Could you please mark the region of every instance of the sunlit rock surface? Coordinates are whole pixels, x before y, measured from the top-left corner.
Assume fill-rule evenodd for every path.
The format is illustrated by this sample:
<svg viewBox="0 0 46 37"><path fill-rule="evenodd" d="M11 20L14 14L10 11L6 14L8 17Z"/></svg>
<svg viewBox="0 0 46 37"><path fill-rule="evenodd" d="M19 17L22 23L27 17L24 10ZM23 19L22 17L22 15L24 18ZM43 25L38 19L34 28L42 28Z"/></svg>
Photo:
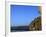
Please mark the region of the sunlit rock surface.
<svg viewBox="0 0 46 37"><path fill-rule="evenodd" d="M36 18L31 22L33 23L30 23L29 28L29 30L33 31L42 30L41 23L41 16L40 16Z"/></svg>

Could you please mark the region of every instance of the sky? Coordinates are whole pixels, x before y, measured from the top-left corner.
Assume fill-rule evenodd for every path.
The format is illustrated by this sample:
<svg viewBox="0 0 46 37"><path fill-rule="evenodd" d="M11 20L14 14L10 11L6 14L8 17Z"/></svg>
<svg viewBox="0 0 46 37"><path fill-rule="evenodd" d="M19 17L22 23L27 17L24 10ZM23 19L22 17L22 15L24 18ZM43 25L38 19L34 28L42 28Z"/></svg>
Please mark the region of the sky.
<svg viewBox="0 0 46 37"><path fill-rule="evenodd" d="M10 17L11 21L11 26L28 26L32 21L33 20L37 17L39 16L38 10L38 6L34 6L22 5L11 5L10 7L11 13L11 17L10 15L11 19Z"/></svg>

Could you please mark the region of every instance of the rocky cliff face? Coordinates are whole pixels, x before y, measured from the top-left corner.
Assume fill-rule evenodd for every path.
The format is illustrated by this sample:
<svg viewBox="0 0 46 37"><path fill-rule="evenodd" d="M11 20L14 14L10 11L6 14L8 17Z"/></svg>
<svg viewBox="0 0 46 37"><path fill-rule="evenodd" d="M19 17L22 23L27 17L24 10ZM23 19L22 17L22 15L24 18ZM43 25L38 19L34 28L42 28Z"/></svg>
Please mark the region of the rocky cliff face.
<svg viewBox="0 0 46 37"><path fill-rule="evenodd" d="M31 22L33 23L30 23L29 28L30 31L34 31L41 30L42 29L41 24L41 16L40 16L36 18Z"/></svg>

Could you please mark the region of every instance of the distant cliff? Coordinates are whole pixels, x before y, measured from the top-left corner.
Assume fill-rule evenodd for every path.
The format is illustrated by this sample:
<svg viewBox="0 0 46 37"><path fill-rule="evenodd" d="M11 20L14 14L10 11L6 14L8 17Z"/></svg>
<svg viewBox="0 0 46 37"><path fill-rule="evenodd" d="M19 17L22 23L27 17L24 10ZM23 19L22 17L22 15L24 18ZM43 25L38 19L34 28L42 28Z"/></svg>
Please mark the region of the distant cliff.
<svg viewBox="0 0 46 37"><path fill-rule="evenodd" d="M29 26L14 26L12 27L11 28L11 32L13 32L16 31L14 32L19 31L29 31Z"/></svg>

